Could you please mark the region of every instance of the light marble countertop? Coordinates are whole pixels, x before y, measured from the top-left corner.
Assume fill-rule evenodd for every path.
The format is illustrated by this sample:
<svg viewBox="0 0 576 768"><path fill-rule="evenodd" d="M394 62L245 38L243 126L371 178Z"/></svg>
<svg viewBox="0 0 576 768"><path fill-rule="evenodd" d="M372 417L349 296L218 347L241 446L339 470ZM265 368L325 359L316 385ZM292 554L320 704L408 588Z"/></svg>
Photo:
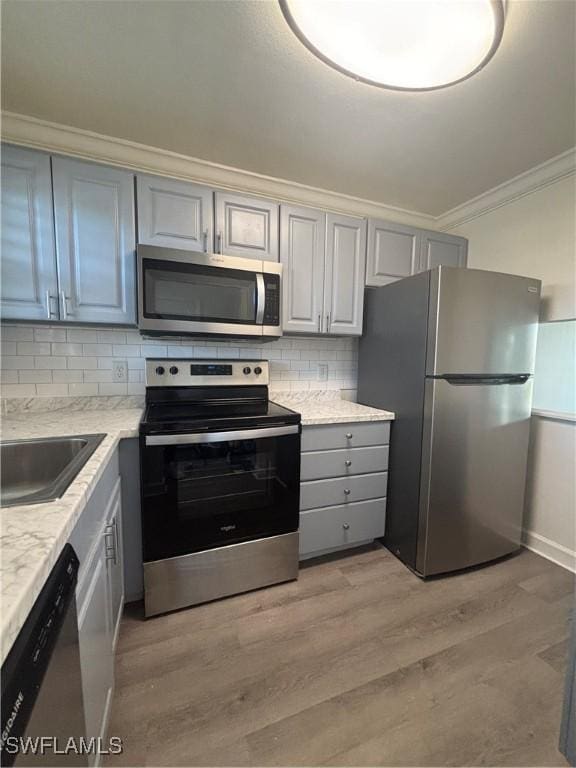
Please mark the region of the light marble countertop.
<svg viewBox="0 0 576 768"><path fill-rule="evenodd" d="M340 391L311 390L302 392L280 391L270 391L270 400L300 413L303 426L340 423L392 420L396 417L394 413L362 405L340 398Z"/></svg>
<svg viewBox="0 0 576 768"><path fill-rule="evenodd" d="M4 508L0 510L0 527L1 553L0 574L1 582L0 661L4 660L60 553L121 438L138 437L138 427L143 411L137 399L121 398L73 398L66 402L33 400L9 401L5 404L1 430L2 440L14 440L82 434L106 433L105 438L61 498L53 502ZM301 413L303 425L390 420L394 418L393 413L360 405L340 398L339 391L293 391L270 391L270 400Z"/></svg>
<svg viewBox="0 0 576 768"><path fill-rule="evenodd" d="M137 437L142 408L117 408L103 410L57 410L42 412L31 410L10 413L3 416L1 434L3 440L102 433L106 436L61 498L51 502L2 508L0 512L0 539L1 543L0 586L1 613L0 626L0 661L4 660L13 642L29 613L62 549L67 541L92 492L121 438Z"/></svg>

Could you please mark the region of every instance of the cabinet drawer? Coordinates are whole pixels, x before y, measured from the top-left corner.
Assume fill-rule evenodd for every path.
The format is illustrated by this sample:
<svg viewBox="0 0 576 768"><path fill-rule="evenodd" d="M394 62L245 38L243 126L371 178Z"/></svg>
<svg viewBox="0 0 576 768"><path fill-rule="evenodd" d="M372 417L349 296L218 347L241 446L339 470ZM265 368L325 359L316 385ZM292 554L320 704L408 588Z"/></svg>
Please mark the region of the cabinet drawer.
<svg viewBox="0 0 576 768"><path fill-rule="evenodd" d="M301 483L300 502L300 510L304 510L335 505L344 504L386 496L387 482L387 472L307 482Z"/></svg>
<svg viewBox="0 0 576 768"><path fill-rule="evenodd" d="M329 451L321 451L304 453L301 457L301 481L306 481L349 476L370 473L385 472L388 467L388 445Z"/></svg>
<svg viewBox="0 0 576 768"><path fill-rule="evenodd" d="M343 423L313 426L304 426L302 433L302 451L318 451L336 449L342 449L385 444L389 442L390 428L390 422L379 421L378 422Z"/></svg>
<svg viewBox="0 0 576 768"><path fill-rule="evenodd" d="M314 553L367 541L383 536L385 527L385 520L386 498L380 498L353 504L317 509L300 514L300 555L304 556Z"/></svg>

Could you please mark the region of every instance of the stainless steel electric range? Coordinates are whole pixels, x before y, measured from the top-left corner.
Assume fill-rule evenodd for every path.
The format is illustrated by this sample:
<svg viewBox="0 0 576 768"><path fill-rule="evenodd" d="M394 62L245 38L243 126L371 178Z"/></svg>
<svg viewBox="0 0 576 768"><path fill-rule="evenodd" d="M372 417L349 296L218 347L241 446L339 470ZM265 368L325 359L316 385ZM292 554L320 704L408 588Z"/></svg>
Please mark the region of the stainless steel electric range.
<svg viewBox="0 0 576 768"><path fill-rule="evenodd" d="M269 373L267 360L236 360L146 359L146 410L140 426L142 514L145 598L145 615L149 616L296 578L298 574L298 543L301 415L268 400Z"/></svg>

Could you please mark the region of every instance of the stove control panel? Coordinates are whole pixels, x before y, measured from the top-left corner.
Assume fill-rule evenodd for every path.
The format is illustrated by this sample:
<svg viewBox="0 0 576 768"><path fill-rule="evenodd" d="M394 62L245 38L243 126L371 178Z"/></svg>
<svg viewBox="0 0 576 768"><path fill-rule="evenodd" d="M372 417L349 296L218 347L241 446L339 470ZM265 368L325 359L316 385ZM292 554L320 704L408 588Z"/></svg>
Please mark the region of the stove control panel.
<svg viewBox="0 0 576 768"><path fill-rule="evenodd" d="M269 385L269 363L265 360L212 360L149 358L146 362L146 387L165 387L241 385Z"/></svg>

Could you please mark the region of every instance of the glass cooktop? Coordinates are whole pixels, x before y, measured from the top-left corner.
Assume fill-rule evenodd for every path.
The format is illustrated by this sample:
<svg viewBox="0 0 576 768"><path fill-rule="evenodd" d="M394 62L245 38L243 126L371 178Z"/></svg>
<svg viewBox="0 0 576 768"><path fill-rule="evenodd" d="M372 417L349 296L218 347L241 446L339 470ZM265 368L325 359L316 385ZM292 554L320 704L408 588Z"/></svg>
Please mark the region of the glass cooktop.
<svg viewBox="0 0 576 768"><path fill-rule="evenodd" d="M193 432L216 430L240 429L261 426L268 426L282 424L296 424L300 422L300 414L271 401L252 399L246 400L233 399L229 400L211 400L171 403L153 403L148 405L141 423L141 431L146 433Z"/></svg>

